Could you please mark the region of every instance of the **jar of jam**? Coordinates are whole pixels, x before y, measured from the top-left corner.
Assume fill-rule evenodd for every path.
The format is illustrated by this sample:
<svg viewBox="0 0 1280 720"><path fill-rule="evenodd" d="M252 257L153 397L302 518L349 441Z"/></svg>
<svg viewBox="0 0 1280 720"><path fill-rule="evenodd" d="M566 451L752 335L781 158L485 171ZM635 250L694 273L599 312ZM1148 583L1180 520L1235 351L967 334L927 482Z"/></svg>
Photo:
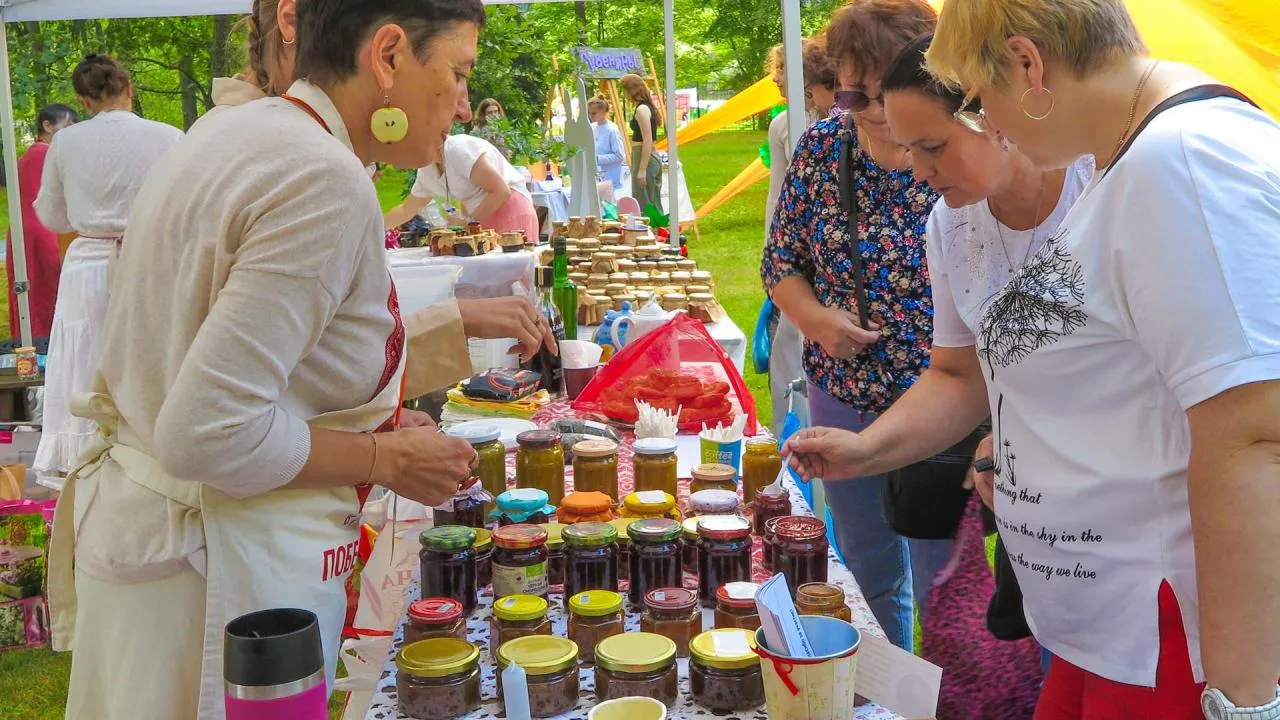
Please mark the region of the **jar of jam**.
<svg viewBox="0 0 1280 720"><path fill-rule="evenodd" d="M499 528L493 532L494 551L492 560L493 588L495 598L502 598L512 595L527 594L545 598L548 593L548 552L546 547L547 533L542 526L518 524Z"/></svg>
<svg viewBox="0 0 1280 720"><path fill-rule="evenodd" d="M762 548L763 562L765 569L771 573L776 572L776 565L774 560L776 541L776 530L777 524L787 515L779 517L771 518L765 522L764 529L764 533L762 537Z"/></svg>
<svg viewBox="0 0 1280 720"><path fill-rule="evenodd" d="M498 599L494 602L490 630L490 652L496 657L497 650L506 643L517 638L536 635L552 635L552 624L548 616L548 603L545 598L529 595L513 595Z"/></svg>
<svg viewBox="0 0 1280 720"><path fill-rule="evenodd" d="M717 603L715 613L715 629L732 628L747 630L753 632L761 627L761 621L755 600L759 585L751 582L733 582L719 587L717 591Z"/></svg>
<svg viewBox="0 0 1280 720"><path fill-rule="evenodd" d="M548 555L547 569L549 586L563 586L565 577L565 546L562 534L566 526L560 523L553 522L545 525L547 536L546 544Z"/></svg>
<svg viewBox="0 0 1280 720"><path fill-rule="evenodd" d="M641 632L616 635L600 642L595 651L595 689L598 702L627 697L652 697L673 708L679 695L676 645L671 639L658 634Z"/></svg>
<svg viewBox="0 0 1280 720"><path fill-rule="evenodd" d="M699 490L691 494L689 500L689 516L728 515L740 515L740 506L736 492L718 489Z"/></svg>
<svg viewBox="0 0 1280 720"><path fill-rule="evenodd" d="M604 493L615 503L619 502L618 485L618 444L608 439L589 439L580 441L573 445L573 483L576 491L592 491Z"/></svg>
<svg viewBox="0 0 1280 720"><path fill-rule="evenodd" d="M620 514L625 518L639 519L652 518L663 518L680 519L675 496L663 491L650 490L634 492L627 495L624 499L623 509Z"/></svg>
<svg viewBox="0 0 1280 720"><path fill-rule="evenodd" d="M537 488L547 493L549 504L558 505L564 494L565 476L565 462L560 433L544 430L531 430L520 433L517 437L516 482L518 488Z"/></svg>
<svg viewBox="0 0 1280 720"><path fill-rule="evenodd" d="M624 630L623 598L619 593L606 590L594 590L578 593L570 597L568 603L570 614L568 626L568 638L578 644L580 661L588 663L593 662L595 647L606 638L622 634Z"/></svg>
<svg viewBox="0 0 1280 720"><path fill-rule="evenodd" d="M665 518L654 518L635 521L627 529L631 539L630 558L630 575L629 598L633 606L641 607L648 591L656 588L679 587L682 583L682 574L680 548L681 523Z"/></svg>
<svg viewBox="0 0 1280 720"><path fill-rule="evenodd" d="M564 591L566 599L588 590L618 591L617 531L612 524L601 522L587 522L566 526L563 532L565 569Z"/></svg>
<svg viewBox="0 0 1280 720"><path fill-rule="evenodd" d="M633 518L618 518L609 523L617 532L617 548L618 580L628 580L630 576L630 538L628 529L631 524L637 520Z"/></svg>
<svg viewBox="0 0 1280 720"><path fill-rule="evenodd" d="M716 489L730 491L737 497L736 470L731 466L719 463L703 463L692 468L691 473L690 494L696 493L703 490Z"/></svg>
<svg viewBox="0 0 1280 720"><path fill-rule="evenodd" d="M678 657L687 657L689 653L689 644L692 639L703 631L703 619L696 592L681 587L669 587L652 590L646 594L640 625L642 631L661 635L670 639L676 644Z"/></svg>
<svg viewBox="0 0 1280 720"><path fill-rule="evenodd" d="M397 672L396 677L397 700L400 713L407 717L448 719L462 717L480 708L482 698L481 693L479 665L479 648L472 643L450 637L428 639L405 645L396 655Z"/></svg>
<svg viewBox="0 0 1280 720"><path fill-rule="evenodd" d="M703 516L693 516L685 520L682 525L682 570L689 575L696 576L698 569L698 543L699 539L697 526Z"/></svg>
<svg viewBox="0 0 1280 720"><path fill-rule="evenodd" d="M797 612L801 615L818 615L836 618L852 623L852 615L851 610L847 603L844 591L838 586L826 583L808 583L798 587L795 592Z"/></svg>
<svg viewBox="0 0 1280 720"><path fill-rule="evenodd" d="M704 607L715 607L718 588L732 582L750 582L752 575L750 526L744 518L733 516L710 516L702 519L698 526L699 538L699 556L698 560L699 592Z"/></svg>
<svg viewBox="0 0 1280 720"><path fill-rule="evenodd" d="M777 439L766 435L746 440L742 461L743 489L743 501L748 506L752 504L761 490L775 481L782 469L782 458L778 450Z"/></svg>
<svg viewBox="0 0 1280 720"><path fill-rule="evenodd" d="M755 632L739 629L716 629L699 635L691 641L689 671L691 693L698 705L714 711L727 712L752 710L766 703L760 659L755 650Z"/></svg>
<svg viewBox="0 0 1280 720"><path fill-rule="evenodd" d="M633 445L634 489L638 491L652 490L665 492L674 498L678 497L676 443L674 439L666 438L643 438L635 441Z"/></svg>
<svg viewBox="0 0 1280 720"><path fill-rule="evenodd" d="M480 484L480 478L474 474L454 496L440 505L433 508L433 526L456 525L477 528L485 528L485 505L492 499Z"/></svg>
<svg viewBox="0 0 1280 720"><path fill-rule="evenodd" d="M404 644L408 645L426 639L442 637L451 637L461 640L467 640L467 627L463 604L451 598L428 598L411 604L408 610L408 622L405 626L404 635Z"/></svg>
<svg viewBox="0 0 1280 720"><path fill-rule="evenodd" d="M613 519L612 508L612 499L603 493L594 491L576 491L565 495L560 507L557 511L557 517L560 522L566 525L582 522L596 521L607 522Z"/></svg>
<svg viewBox="0 0 1280 720"><path fill-rule="evenodd" d="M450 429L447 434L451 436L467 440L476 452L478 459L475 474L479 476L483 488L495 498L507 491L506 460L506 449L500 438L500 431L495 425L478 425L462 424ZM485 504L485 516L488 517L494 509L494 503L491 501Z"/></svg>
<svg viewBox="0 0 1280 720"><path fill-rule="evenodd" d="M475 553L473 547L475 540L475 529L454 525L429 528L420 535L421 588L424 598L440 597L455 599L463 605L464 613L468 615L475 609L477 601L477 587Z"/></svg>
<svg viewBox="0 0 1280 720"><path fill-rule="evenodd" d="M504 702L504 691L501 678L502 670L513 661L525 670L529 702L530 716L538 718L547 718L567 713L575 708L579 700L578 648L574 642L565 638L537 636L518 638L501 646L496 657L499 705Z"/></svg>
<svg viewBox="0 0 1280 720"><path fill-rule="evenodd" d="M515 524L545 524L555 516L555 506L548 504L546 491L535 488L517 488L500 494L496 501L497 507L493 515L500 527Z"/></svg>
<svg viewBox="0 0 1280 720"><path fill-rule="evenodd" d="M780 488L774 488L775 492L763 491L757 495L751 507L754 534L760 537L765 537L765 525L770 519L790 515L791 511L791 504L789 494Z"/></svg>
<svg viewBox="0 0 1280 720"><path fill-rule="evenodd" d="M795 588L807 583L825 583L828 578L828 543L825 523L813 517L803 516L786 516L778 520L775 529L774 552L774 571L783 573L794 596Z"/></svg>
<svg viewBox="0 0 1280 720"><path fill-rule="evenodd" d="M476 567L477 589L482 590L492 582L492 561L493 547L491 530L479 528L476 531L476 539L473 545L476 557Z"/></svg>

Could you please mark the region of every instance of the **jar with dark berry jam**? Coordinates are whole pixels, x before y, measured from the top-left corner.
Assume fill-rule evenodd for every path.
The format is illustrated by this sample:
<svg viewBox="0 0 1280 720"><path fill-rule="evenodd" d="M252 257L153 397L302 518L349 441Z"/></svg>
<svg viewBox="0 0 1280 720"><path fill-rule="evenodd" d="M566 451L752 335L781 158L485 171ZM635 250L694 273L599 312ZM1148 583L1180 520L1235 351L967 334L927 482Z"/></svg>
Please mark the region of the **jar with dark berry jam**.
<svg viewBox="0 0 1280 720"><path fill-rule="evenodd" d="M408 645L422 640L440 637L451 637L461 640L466 640L467 628L463 605L453 598L429 598L412 603L408 610L408 621L404 630L404 644Z"/></svg>
<svg viewBox="0 0 1280 720"><path fill-rule="evenodd" d="M548 553L548 582L550 587L562 587L564 583L565 559L564 551L565 547L562 532L566 526L562 523L550 522L545 525L547 536L546 546Z"/></svg>
<svg viewBox="0 0 1280 720"><path fill-rule="evenodd" d="M752 545L749 525L745 519L737 516L707 516L699 524L699 556L698 560L699 592L703 607L715 608L717 601L717 590L723 585L734 582L750 582L752 569L751 564Z"/></svg>
<svg viewBox="0 0 1280 720"><path fill-rule="evenodd" d="M700 706L719 713L750 710L765 704L763 678L759 658L755 651L754 632L738 629L716 629L699 635L691 641L689 669L690 689L695 702Z"/></svg>
<svg viewBox="0 0 1280 720"><path fill-rule="evenodd" d="M495 547L492 560L492 582L495 599L512 595L525 594L546 598L548 593L548 552L546 547L547 533L542 526L519 524L497 528L492 536Z"/></svg>
<svg viewBox="0 0 1280 720"><path fill-rule="evenodd" d="M485 490L478 475L473 475L454 496L441 505L433 508L433 526L458 525L474 528L485 528L485 508L487 503L492 502L492 497Z"/></svg>
<svg viewBox="0 0 1280 720"><path fill-rule="evenodd" d="M791 505L790 498L787 492L778 488L767 488L757 495L751 507L753 526L753 532L756 536L764 537L766 532L765 527L767 522L773 518L791 515Z"/></svg>
<svg viewBox="0 0 1280 720"><path fill-rule="evenodd" d="M694 516L685 520L682 525L682 567L685 574L696 577L698 570L698 550L699 538L697 528L698 523L702 520L702 516Z"/></svg>
<svg viewBox="0 0 1280 720"><path fill-rule="evenodd" d="M477 589L483 591L492 581L492 560L493 548L491 531L487 529L475 529L476 539L473 545L476 556L477 580Z"/></svg>
<svg viewBox="0 0 1280 720"><path fill-rule="evenodd" d="M803 516L787 516L778 520L775 529L774 552L774 571L783 573L794 597L797 588L808 583L826 583L828 578L828 543L825 523L813 517Z"/></svg>
<svg viewBox="0 0 1280 720"><path fill-rule="evenodd" d="M564 545L564 591L566 599L588 590L606 590L616 592L618 588L617 531L611 524L603 522L584 522L566 526L562 534Z"/></svg>
<svg viewBox="0 0 1280 720"><path fill-rule="evenodd" d="M398 708L402 715L415 718L438 718L442 720L463 717L480 708L482 698L479 667L479 648L471 643L453 638L433 638L405 645L396 656L396 684Z"/></svg>
<svg viewBox="0 0 1280 720"><path fill-rule="evenodd" d="M578 647L574 642L565 638L550 636L531 636L516 639L502 645L496 658L499 707L504 703L504 690L501 677L503 669L513 662L525 669L530 715L535 718L550 718L567 713L575 708L579 701Z"/></svg>
<svg viewBox="0 0 1280 720"><path fill-rule="evenodd" d="M620 581L630 579L630 550L631 542L628 529L631 524L637 520L633 518L620 518L610 521L609 525L614 527L617 533L617 551L618 577Z"/></svg>
<svg viewBox="0 0 1280 720"><path fill-rule="evenodd" d="M682 528L680 523L667 518L651 518L636 521L627 528L631 539L629 600L634 607L642 607L645 595L649 590L657 588L678 587L682 584L681 550L680 539Z"/></svg>
<svg viewBox="0 0 1280 720"><path fill-rule="evenodd" d="M548 496L545 491L535 488L518 488L501 493L496 500L496 508L489 519L495 520L500 527L516 524L546 524L555 514L556 507L548 503Z"/></svg>
<svg viewBox="0 0 1280 720"><path fill-rule="evenodd" d="M640 632L615 635L600 642L595 651L595 688L597 700L601 702L624 697L652 697L664 703L669 708L674 707L679 695L677 649L674 642L662 635Z"/></svg>
<svg viewBox="0 0 1280 720"><path fill-rule="evenodd" d="M776 541L776 525L787 515L780 517L770 518L765 524L762 539L762 551L764 568L771 574L777 571L774 560Z"/></svg>
<svg viewBox="0 0 1280 720"><path fill-rule="evenodd" d="M477 603L477 581L474 545L476 534L473 528L454 525L429 528L420 535L421 550L420 555L422 585L421 589L423 598L437 597L452 598L461 603L467 616L474 611Z"/></svg>

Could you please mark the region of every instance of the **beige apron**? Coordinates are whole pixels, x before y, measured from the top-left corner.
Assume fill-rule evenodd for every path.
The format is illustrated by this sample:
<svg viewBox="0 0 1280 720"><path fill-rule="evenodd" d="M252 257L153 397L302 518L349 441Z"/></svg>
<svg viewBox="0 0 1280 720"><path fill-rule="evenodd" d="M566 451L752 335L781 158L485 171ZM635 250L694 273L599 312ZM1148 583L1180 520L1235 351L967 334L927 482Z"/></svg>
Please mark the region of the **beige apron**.
<svg viewBox="0 0 1280 720"><path fill-rule="evenodd" d="M115 481L118 475L168 499L168 537L159 543L167 550L144 557L130 547L149 543L119 542L117 551L141 562L180 560L184 570L187 562L206 577L206 602L199 718L222 718L224 714L222 649L224 624L240 615L271 607L301 607L318 615L324 646L328 685L332 687L347 603L345 584L356 559L360 510L354 487L325 490L278 490L238 501L209 486L168 477L154 457L115 442L118 417L114 403L106 393L84 394L73 401L75 412L96 419L102 432L96 443L82 458L80 467L69 475L56 512L50 549L49 592L55 650L70 650L75 631L76 603L73 568L77 539L102 480ZM400 404L404 366L403 354L396 373L374 400L358 408L322 414L308 421L311 426L353 432L373 432L393 416ZM203 533L204 553L189 556L174 549L192 546L193 530Z"/></svg>

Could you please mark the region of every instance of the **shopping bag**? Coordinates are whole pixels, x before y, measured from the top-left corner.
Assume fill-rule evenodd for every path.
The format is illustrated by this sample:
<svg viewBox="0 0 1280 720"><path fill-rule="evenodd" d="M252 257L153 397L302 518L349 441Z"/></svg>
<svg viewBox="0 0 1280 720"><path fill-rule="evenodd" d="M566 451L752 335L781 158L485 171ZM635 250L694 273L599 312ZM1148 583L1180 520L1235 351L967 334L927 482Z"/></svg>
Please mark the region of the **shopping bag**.
<svg viewBox="0 0 1280 720"><path fill-rule="evenodd" d="M0 502L21 500L23 494L25 475L25 466L19 465L9 466L0 466Z"/></svg>
<svg viewBox="0 0 1280 720"><path fill-rule="evenodd" d="M45 645L50 639L49 615L45 593L47 574L47 551L55 501L15 500L0 503L0 651Z"/></svg>

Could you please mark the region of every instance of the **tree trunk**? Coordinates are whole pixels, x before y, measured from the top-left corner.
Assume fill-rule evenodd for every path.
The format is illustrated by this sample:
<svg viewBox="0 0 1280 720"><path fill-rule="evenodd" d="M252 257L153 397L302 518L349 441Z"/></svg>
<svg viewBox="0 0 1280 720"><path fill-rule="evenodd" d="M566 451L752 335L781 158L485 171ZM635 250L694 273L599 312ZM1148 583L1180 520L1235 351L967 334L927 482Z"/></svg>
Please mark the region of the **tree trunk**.
<svg viewBox="0 0 1280 720"><path fill-rule="evenodd" d="M45 49L45 39L41 32L40 23L35 21L22 23L24 28L31 38L31 67L34 80L33 95L34 108L37 113L42 108L49 102L49 69L44 57Z"/></svg>
<svg viewBox="0 0 1280 720"><path fill-rule="evenodd" d="M234 74L230 42L234 20L232 16L222 16L213 17L213 29L210 50L210 87L205 89L207 101L205 110L210 110L212 94L211 84L213 78L228 77Z"/></svg>
<svg viewBox="0 0 1280 720"><path fill-rule="evenodd" d="M194 66L194 60L192 54L186 53L179 60L181 94L184 130L189 130L199 117L198 100L198 94L200 90L192 79Z"/></svg>

